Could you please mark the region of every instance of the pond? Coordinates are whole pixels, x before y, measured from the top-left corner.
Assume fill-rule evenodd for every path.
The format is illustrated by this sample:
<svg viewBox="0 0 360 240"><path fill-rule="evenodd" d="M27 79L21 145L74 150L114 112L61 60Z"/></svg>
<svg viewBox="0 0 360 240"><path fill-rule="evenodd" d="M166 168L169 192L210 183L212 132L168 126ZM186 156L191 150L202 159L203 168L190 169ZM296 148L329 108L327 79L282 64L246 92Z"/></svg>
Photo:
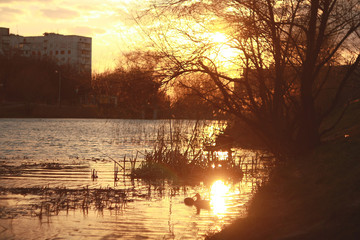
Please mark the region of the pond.
<svg viewBox="0 0 360 240"><path fill-rule="evenodd" d="M170 139L175 130L181 131L184 136L191 136L196 125L201 128L203 141L211 142L218 133L225 127L226 123L215 121L205 121L201 122L181 120L114 120L92 119L0 119L0 235L6 239L202 239L209 234L219 231L235 219L246 215L246 207L254 192L258 183L263 179L264 171L247 171L241 180L221 179L214 179L210 182L199 182L188 185L166 181L149 182L139 179L133 179L129 176L131 163L137 166L144 160L145 151L151 151L160 131ZM184 205L184 198L193 197L197 193L209 201L212 208L198 212L196 208ZM242 168L248 169L248 164L261 156L256 152L234 149L234 158L243 163ZM115 181L114 170L115 166L114 162L124 162L125 170L120 169ZM92 177L95 170L97 178Z"/></svg>

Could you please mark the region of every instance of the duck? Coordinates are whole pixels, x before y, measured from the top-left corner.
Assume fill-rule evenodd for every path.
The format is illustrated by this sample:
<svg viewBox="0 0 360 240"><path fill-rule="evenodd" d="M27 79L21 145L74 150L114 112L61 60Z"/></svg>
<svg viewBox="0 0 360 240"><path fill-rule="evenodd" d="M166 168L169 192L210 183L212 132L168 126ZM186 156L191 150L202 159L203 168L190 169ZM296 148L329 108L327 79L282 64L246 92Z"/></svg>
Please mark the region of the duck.
<svg viewBox="0 0 360 240"><path fill-rule="evenodd" d="M184 201L185 205L190 206L195 206L197 210L198 215L199 214L201 209L208 210L210 210L210 201L201 199L201 197L199 193L198 193L193 197L189 197L184 199ZM195 201L194 199L195 197Z"/></svg>

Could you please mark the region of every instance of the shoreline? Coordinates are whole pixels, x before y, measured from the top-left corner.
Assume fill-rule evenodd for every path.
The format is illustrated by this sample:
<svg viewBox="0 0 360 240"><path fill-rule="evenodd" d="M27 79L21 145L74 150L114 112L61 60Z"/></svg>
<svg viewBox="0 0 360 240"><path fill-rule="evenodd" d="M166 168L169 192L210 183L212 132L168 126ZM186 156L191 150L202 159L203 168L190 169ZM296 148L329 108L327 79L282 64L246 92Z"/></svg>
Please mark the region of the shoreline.
<svg viewBox="0 0 360 240"><path fill-rule="evenodd" d="M360 152L360 135L339 139L324 143L307 156L295 158L291 161L276 167L272 173L269 182L258 189L250 203L247 217L236 221L217 234L207 237L208 240L244 239L248 240L273 239L299 240L308 239L360 239L360 229L357 225L360 221L360 192L358 188L360 181L360 163L358 159Z"/></svg>
<svg viewBox="0 0 360 240"><path fill-rule="evenodd" d="M169 119L192 120L199 120L195 118L174 118L163 114L154 118L152 114L150 118L148 115L140 116L134 116L130 113L126 112L120 107L108 106L86 105L75 104L73 105L66 104L60 105L43 104L33 103L14 103L0 103L0 119L3 118L78 118L101 119L144 119L148 120ZM222 121L225 119L201 119L200 120L218 120Z"/></svg>
<svg viewBox="0 0 360 240"><path fill-rule="evenodd" d="M9 104L4 104L0 105L0 118L101 118L100 113L98 108L93 106L69 105L60 105L62 106L54 105L41 104L21 103L13 103Z"/></svg>

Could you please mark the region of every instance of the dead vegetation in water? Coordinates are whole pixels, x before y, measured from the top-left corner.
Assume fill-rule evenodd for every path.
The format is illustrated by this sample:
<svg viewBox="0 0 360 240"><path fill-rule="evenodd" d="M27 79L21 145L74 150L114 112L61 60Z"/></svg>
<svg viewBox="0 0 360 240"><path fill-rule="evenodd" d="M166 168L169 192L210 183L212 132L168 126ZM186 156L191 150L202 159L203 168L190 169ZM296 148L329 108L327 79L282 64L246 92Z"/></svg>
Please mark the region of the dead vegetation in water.
<svg viewBox="0 0 360 240"><path fill-rule="evenodd" d="M88 165L87 165L82 162L72 162L71 164L67 163L61 163L54 161L48 161L46 162L29 162L21 163L20 165L8 164L7 165L4 161L0 166L0 175L4 176L7 175L16 176L20 176L25 173L29 170L40 170L38 169L47 170L67 170L84 169L88 168Z"/></svg>
<svg viewBox="0 0 360 240"><path fill-rule="evenodd" d="M58 214L63 211L67 212L71 211L80 210L85 214L87 214L89 210L93 210L102 212L104 209L120 211L124 209L126 203L132 201L132 200L128 198L126 190L120 189L105 188L103 189L91 189L87 188L79 189L55 188L38 187L31 188L0 188L0 194L4 196L11 194L25 196L29 195L38 197L36 201L28 205L26 211L21 212L24 214L28 213L32 216L35 216L40 218L53 216ZM6 216L16 217L17 213L10 214L10 211L3 208L1 212L0 218L6 218ZM18 211L18 208L14 209Z"/></svg>
<svg viewBox="0 0 360 240"><path fill-rule="evenodd" d="M132 187L124 189L108 188L100 188L92 189L87 187L79 189L71 189L64 187L57 187L53 188L47 187L18 187L10 188L0 187L0 202L5 201L17 202L15 205L7 204L0 206L0 219L12 219L24 216L28 216L36 218L40 220L47 219L60 214L66 214L77 212L87 215L92 211L102 214L105 212L111 212L111 214L122 214L129 203L138 201L158 199L167 196L174 196L180 194L180 190L186 192L186 187L181 187L178 185L170 185L164 180L148 181L146 186L141 189L135 186L134 180Z"/></svg>

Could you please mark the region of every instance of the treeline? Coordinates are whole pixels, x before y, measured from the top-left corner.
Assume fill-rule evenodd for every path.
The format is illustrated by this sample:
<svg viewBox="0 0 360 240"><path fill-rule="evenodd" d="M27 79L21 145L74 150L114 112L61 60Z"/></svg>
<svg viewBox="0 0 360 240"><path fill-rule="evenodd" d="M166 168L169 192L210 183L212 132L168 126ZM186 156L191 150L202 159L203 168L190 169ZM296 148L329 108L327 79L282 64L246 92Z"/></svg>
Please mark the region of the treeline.
<svg viewBox="0 0 360 240"><path fill-rule="evenodd" d="M122 118L142 118L151 119L160 118L205 119L223 118L224 117L215 106L202 97L193 89L180 84L167 84L163 82L164 77L157 68L161 65L161 60L153 53L136 51L124 55L119 62L118 67L114 70L94 75L92 83L93 94L97 96L103 96L102 100L100 104L107 112L113 110L116 104L116 109Z"/></svg>
<svg viewBox="0 0 360 240"><path fill-rule="evenodd" d="M221 112L206 100L198 96L195 90L180 84L172 85L164 84L157 68L159 61L154 54L143 52L133 52L122 56L116 69L91 76L79 73L70 66L59 66L53 61L49 59L38 59L16 56L12 57L0 56L0 105L5 103L42 104L57 106L92 106L92 112L96 107L99 117L136 118L147 119L168 118L205 119L224 118ZM193 82L197 79L186 79Z"/></svg>
<svg viewBox="0 0 360 240"><path fill-rule="evenodd" d="M63 104L68 105L77 103L80 96L87 94L91 91L91 75L79 73L69 66L58 66L54 61L47 59L36 59L18 56L9 57L5 56L0 56L0 101L5 102L30 103L39 104Z"/></svg>

